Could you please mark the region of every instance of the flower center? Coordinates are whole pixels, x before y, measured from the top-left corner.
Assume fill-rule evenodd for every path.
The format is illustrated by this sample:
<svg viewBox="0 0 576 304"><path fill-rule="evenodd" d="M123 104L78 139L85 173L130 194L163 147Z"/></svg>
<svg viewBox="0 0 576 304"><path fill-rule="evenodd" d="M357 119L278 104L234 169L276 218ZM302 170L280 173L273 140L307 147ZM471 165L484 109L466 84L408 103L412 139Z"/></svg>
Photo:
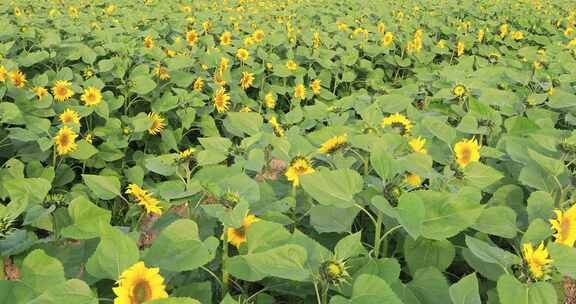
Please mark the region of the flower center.
<svg viewBox="0 0 576 304"><path fill-rule="evenodd" d="M468 163L470 161L471 157L471 150L468 148L464 148L461 150L461 154L460 157L463 162Z"/></svg>
<svg viewBox="0 0 576 304"><path fill-rule="evenodd" d="M391 127L399 132L399 134L404 135L406 132L406 127L403 123L397 122L393 122L391 125Z"/></svg>
<svg viewBox="0 0 576 304"><path fill-rule="evenodd" d="M63 96L67 95L67 91L68 91L66 87L61 86L59 87L58 87L56 91L59 96Z"/></svg>
<svg viewBox="0 0 576 304"><path fill-rule="evenodd" d="M59 142L61 146L67 146L69 144L70 140L69 136L67 135L69 134L62 134L59 139Z"/></svg>
<svg viewBox="0 0 576 304"><path fill-rule="evenodd" d="M132 304L140 304L145 302L151 299L152 295L151 289L147 281L139 281L134 287L132 292L131 303Z"/></svg>
<svg viewBox="0 0 576 304"><path fill-rule="evenodd" d="M564 241L568 239L570 234L571 226L571 222L569 219L563 218L560 221L560 228L558 232L560 236L560 241Z"/></svg>

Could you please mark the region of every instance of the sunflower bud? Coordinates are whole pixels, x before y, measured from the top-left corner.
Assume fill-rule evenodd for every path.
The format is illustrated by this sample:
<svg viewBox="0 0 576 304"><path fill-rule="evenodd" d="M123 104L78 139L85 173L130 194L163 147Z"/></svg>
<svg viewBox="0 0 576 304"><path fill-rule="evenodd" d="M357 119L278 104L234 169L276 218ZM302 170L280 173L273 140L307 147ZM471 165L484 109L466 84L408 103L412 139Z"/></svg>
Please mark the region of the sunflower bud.
<svg viewBox="0 0 576 304"><path fill-rule="evenodd" d="M346 271L346 267L345 262L336 260L329 260L322 263L320 267L320 274L323 280L328 283L332 285L339 285L344 282L346 282L346 280L349 276L348 272Z"/></svg>

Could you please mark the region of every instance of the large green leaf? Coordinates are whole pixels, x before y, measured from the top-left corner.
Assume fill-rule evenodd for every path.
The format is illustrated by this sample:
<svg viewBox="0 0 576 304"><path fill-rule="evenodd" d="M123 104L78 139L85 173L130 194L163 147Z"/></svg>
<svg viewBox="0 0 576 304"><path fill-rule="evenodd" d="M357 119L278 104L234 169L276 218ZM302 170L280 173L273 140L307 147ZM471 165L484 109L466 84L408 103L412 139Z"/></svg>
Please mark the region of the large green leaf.
<svg viewBox="0 0 576 304"><path fill-rule="evenodd" d="M22 264L21 275L21 280L29 287L39 294L50 289L54 286L65 282L64 269L61 262L57 259L47 255L43 250L38 249L29 253L24 260Z"/></svg>
<svg viewBox="0 0 576 304"><path fill-rule="evenodd" d="M101 233L101 240L92 256L88 260L86 266L86 271L91 275L97 278L105 279L117 280L122 272L136 263L139 258L139 251L137 245L131 238L115 228L111 227L105 227Z"/></svg>
<svg viewBox="0 0 576 304"><path fill-rule="evenodd" d="M304 175L300 177L303 189L318 202L323 205L340 207L341 208L347 208L355 206L354 195L362 190L363 181L360 175L355 171L348 169L341 169L332 171L323 170L318 172Z"/></svg>
<svg viewBox="0 0 576 304"><path fill-rule="evenodd" d="M481 304L481 301L479 293L479 289L478 280L475 273L473 273L464 277L454 284L449 288L449 294L453 304Z"/></svg>
<svg viewBox="0 0 576 304"><path fill-rule="evenodd" d="M101 229L109 224L111 219L111 211L99 207L83 196L79 196L70 202L68 208L68 212L73 222L73 224L64 228L61 233L65 237L76 239L90 239L99 236Z"/></svg>
<svg viewBox="0 0 576 304"><path fill-rule="evenodd" d="M540 282L525 284L520 283L514 276L506 274L502 276L498 281L497 287L499 299L501 304L557 304L558 302L556 292L554 288L550 283L544 282Z"/></svg>
<svg viewBox="0 0 576 304"><path fill-rule="evenodd" d="M120 189L121 185L118 177L114 176L105 176L97 175L81 174L85 184L91 189L98 198L105 200L109 200L121 195Z"/></svg>
<svg viewBox="0 0 576 304"><path fill-rule="evenodd" d="M548 247L549 252L551 257L553 261L553 265L557 268L558 271L564 275L572 277L574 279L576 279L576 248L560 244L555 243L551 243Z"/></svg>
<svg viewBox="0 0 576 304"><path fill-rule="evenodd" d="M41 295L28 304L98 304L99 301L90 288L85 282L77 279L72 279L60 284L52 284L51 288L46 291Z"/></svg>

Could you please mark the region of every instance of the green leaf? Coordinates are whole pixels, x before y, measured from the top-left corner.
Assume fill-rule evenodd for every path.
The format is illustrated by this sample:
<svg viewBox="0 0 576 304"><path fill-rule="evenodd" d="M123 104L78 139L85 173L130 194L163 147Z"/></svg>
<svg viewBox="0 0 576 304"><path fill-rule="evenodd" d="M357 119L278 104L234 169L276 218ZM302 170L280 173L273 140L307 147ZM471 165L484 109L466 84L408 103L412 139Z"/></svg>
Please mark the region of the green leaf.
<svg viewBox="0 0 576 304"><path fill-rule="evenodd" d="M564 172L565 167L564 162L559 160L555 158L548 157L537 152L531 149L527 150L529 156L541 167L547 172L553 176L558 176Z"/></svg>
<svg viewBox="0 0 576 304"><path fill-rule="evenodd" d="M167 177L171 176L175 174L177 169L177 161L179 156L176 154L166 154L155 157L149 158L145 160L144 164L147 169L153 172Z"/></svg>
<svg viewBox="0 0 576 304"><path fill-rule="evenodd" d="M335 247L334 252L337 259L343 260L360 255L367 253L361 241L361 232L356 232L358 233L351 234L339 240Z"/></svg>
<svg viewBox="0 0 576 304"><path fill-rule="evenodd" d="M482 304L479 294L478 280L475 273L469 275L464 277L454 284L449 288L449 294L453 304Z"/></svg>
<svg viewBox="0 0 576 304"><path fill-rule="evenodd" d="M426 209L424 203L420 197L416 194L408 192L401 195L399 199L398 205L396 209L398 215L397 219L398 221L408 233L412 238L417 239L421 234L422 224L425 217Z"/></svg>
<svg viewBox="0 0 576 304"><path fill-rule="evenodd" d="M41 293L51 288L55 285L65 282L64 269L60 261L57 259L47 255L42 249L36 249L28 254L22 263L21 276L21 280L28 286L32 288L36 293Z"/></svg>
<svg viewBox="0 0 576 304"><path fill-rule="evenodd" d="M262 116L258 113L254 112L230 112L227 116L225 122L229 131L239 136L243 136L243 134L254 135L261 131L262 126L263 122Z"/></svg>
<svg viewBox="0 0 576 304"><path fill-rule="evenodd" d="M142 75L138 76L137 76L132 79L133 83L133 88L132 86L131 91L141 95L145 95L147 94L156 88L156 82L148 76Z"/></svg>
<svg viewBox="0 0 576 304"><path fill-rule="evenodd" d="M412 99L404 95L396 94L389 95L384 95L376 97L374 100L376 102L380 105L381 110L386 113L395 113L404 111L411 103Z"/></svg>
<svg viewBox="0 0 576 304"><path fill-rule="evenodd" d="M96 175L82 174L83 181L94 193L99 198L105 200L109 200L121 195L120 189L121 185L118 177L114 176L106 176Z"/></svg>
<svg viewBox="0 0 576 304"><path fill-rule="evenodd" d="M576 248L567 246L562 244L552 243L548 246L549 253L553 261L553 265L558 269L558 271L564 275L569 276L573 279L576 279Z"/></svg>
<svg viewBox="0 0 576 304"><path fill-rule="evenodd" d="M300 178L303 189L317 201L321 204L329 206L333 206L343 208L353 207L355 203L353 196L362 190L363 182L362 177L355 171L348 169L340 169L332 171L321 171L301 176Z"/></svg>
<svg viewBox="0 0 576 304"><path fill-rule="evenodd" d="M465 241L467 246L477 257L486 262L490 263L494 263L499 265L503 268L507 269L513 265L521 264L522 259L516 255L497 247L475 238L466 235Z"/></svg>
<svg viewBox="0 0 576 304"><path fill-rule="evenodd" d="M97 304L99 303L98 299L87 284L83 281L76 279L72 279L58 285L59 284L51 283L51 288L38 297L28 304Z"/></svg>
<svg viewBox="0 0 576 304"><path fill-rule="evenodd" d="M73 224L64 228L61 233L65 237L75 239L91 239L99 236L100 231L100 227L103 227L109 224L111 219L111 211L99 207L83 196L79 196L70 202L68 208L68 212L73 222Z"/></svg>
<svg viewBox="0 0 576 304"><path fill-rule="evenodd" d="M146 264L158 267L164 270L172 271L176 272L193 270L209 262L213 258L214 252L211 251L215 248L209 248L198 238L198 227L194 221L187 219L181 219L172 223L161 232L147 252L144 260Z"/></svg>
<svg viewBox="0 0 576 304"><path fill-rule="evenodd" d="M170 297L170 298L154 300L145 302L148 304L202 304L202 303L194 299L188 298Z"/></svg>
<svg viewBox="0 0 576 304"><path fill-rule="evenodd" d="M51 187L51 183L47 180L42 178L11 178L3 181L3 186L6 190L11 200L21 202L24 204L42 204Z"/></svg>
<svg viewBox="0 0 576 304"><path fill-rule="evenodd" d="M506 274L502 276L498 281L497 286L498 296L501 304L557 304L558 302L557 296L554 288L550 283L544 282L539 282L527 284L521 284L514 276Z"/></svg>
<svg viewBox="0 0 576 304"><path fill-rule="evenodd" d="M78 148L69 154L69 156L75 159L81 160L85 160L89 159L99 151L92 145L84 140L81 140L77 142Z"/></svg>
<svg viewBox="0 0 576 304"><path fill-rule="evenodd" d="M100 242L92 256L87 260L86 269L89 274L97 278L105 279L117 280L122 272L136 263L139 258L139 250L135 243L131 238L112 226L103 229Z"/></svg>
<svg viewBox="0 0 576 304"><path fill-rule="evenodd" d="M310 223L318 233L333 232L339 233L344 232L350 232L353 222L360 210L358 207L344 208L339 208L332 206L314 205L310 211Z"/></svg>
<svg viewBox="0 0 576 304"><path fill-rule="evenodd" d="M396 304L401 304L403 303L395 294L386 281L376 276L368 274L359 275L354 282L352 292L352 303L377 303ZM365 301L370 298L370 302Z"/></svg>
<svg viewBox="0 0 576 304"><path fill-rule="evenodd" d="M489 234L499 236L506 238L515 238L517 231L516 220L517 216L514 210L505 206L498 206L484 209L474 225L473 228L479 231Z"/></svg>
<svg viewBox="0 0 576 304"><path fill-rule="evenodd" d="M455 141L456 137L456 131L442 120L440 118L432 116L427 116L422 119L422 123L425 128L435 136L447 144L451 145Z"/></svg>
<svg viewBox="0 0 576 304"><path fill-rule="evenodd" d="M493 184L499 180L503 178L503 174L499 171L493 168L483 164L479 162L473 162L466 166L463 171L464 173L464 179L470 183L470 185L483 189Z"/></svg>
<svg viewBox="0 0 576 304"><path fill-rule="evenodd" d="M153 125L153 121L149 118L147 114L143 112L141 112L136 115L136 116L132 118L131 122L133 129L134 132L143 132L148 130Z"/></svg>
<svg viewBox="0 0 576 304"><path fill-rule="evenodd" d="M408 285L410 289L415 294L422 304L450 303L451 302L449 294L449 286L446 279L439 270L433 267L429 267L418 270L414 276L414 278Z"/></svg>
<svg viewBox="0 0 576 304"><path fill-rule="evenodd" d="M29 302L35 295L34 291L24 283L21 281L14 281L1 279L0 282L0 303L21 304L29 304Z"/></svg>
<svg viewBox="0 0 576 304"><path fill-rule="evenodd" d="M397 173L394 164L394 160L391 154L387 151L387 147L379 144L374 144L370 153L370 163L372 166L383 180L387 180L393 177Z"/></svg>
<svg viewBox="0 0 576 304"><path fill-rule="evenodd" d="M420 269L426 268L432 266L442 271L448 268L454 259L456 251L451 242L446 240L429 240L421 238L414 240L410 238L406 238L404 242L404 256L405 258L411 273L415 273Z"/></svg>
<svg viewBox="0 0 576 304"><path fill-rule="evenodd" d="M530 222L538 218L547 221L553 217L554 215L553 211L554 207L554 200L551 195L547 192L541 191L536 191L531 193L528 199L526 209L528 214L528 218Z"/></svg>

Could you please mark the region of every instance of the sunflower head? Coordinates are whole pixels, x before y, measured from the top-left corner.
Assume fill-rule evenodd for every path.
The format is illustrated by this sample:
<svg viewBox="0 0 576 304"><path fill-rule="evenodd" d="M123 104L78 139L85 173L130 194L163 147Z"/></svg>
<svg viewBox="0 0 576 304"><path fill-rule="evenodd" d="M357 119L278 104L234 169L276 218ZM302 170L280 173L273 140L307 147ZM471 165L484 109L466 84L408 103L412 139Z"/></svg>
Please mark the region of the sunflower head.
<svg viewBox="0 0 576 304"><path fill-rule="evenodd" d="M152 126L148 129L148 133L151 135L155 135L159 133L165 128L166 124L165 125L165 120L160 114L153 112L152 112L148 114L148 118L152 121Z"/></svg>
<svg viewBox="0 0 576 304"><path fill-rule="evenodd" d="M401 135L409 135L413 126L411 121L403 115L398 113L396 113L382 119L381 128L390 127Z"/></svg>
<svg viewBox="0 0 576 304"><path fill-rule="evenodd" d="M225 207L232 208L240 202L240 198L241 198L238 192L227 191L227 192L223 194L220 201Z"/></svg>
<svg viewBox="0 0 576 304"><path fill-rule="evenodd" d="M256 43L260 43L264 38L265 34L263 30L257 30L252 34L252 38Z"/></svg>
<svg viewBox="0 0 576 304"><path fill-rule="evenodd" d="M53 86L52 89L52 93L57 101L63 102L69 99L73 96L74 93L71 88L71 84L69 81L65 80L57 80Z"/></svg>
<svg viewBox="0 0 576 304"><path fill-rule="evenodd" d="M192 46L196 44L198 40L198 34L195 30L192 30L187 32L186 33L185 35L187 43Z"/></svg>
<svg viewBox="0 0 576 304"><path fill-rule="evenodd" d="M422 184L422 180L421 177L415 174L410 173L408 174L407 174L405 178L405 182L409 185L413 187L418 187Z"/></svg>
<svg viewBox="0 0 576 304"><path fill-rule="evenodd" d="M195 149L191 147L188 148L184 150L179 152L179 158L182 159L186 159L191 157L195 151Z"/></svg>
<svg viewBox="0 0 576 304"><path fill-rule="evenodd" d="M391 45L393 41L394 37L394 36L392 32L386 32L383 37L382 40L382 45L385 47L387 47Z"/></svg>
<svg viewBox="0 0 576 304"><path fill-rule="evenodd" d="M225 46L230 45L231 41L232 34L228 31L224 31L220 37L220 45L221 45Z"/></svg>
<svg viewBox="0 0 576 304"><path fill-rule="evenodd" d="M64 125L58 132L54 140L56 147L58 155L64 155L72 152L77 149L77 145L75 141L78 135L71 129Z"/></svg>
<svg viewBox="0 0 576 304"><path fill-rule="evenodd" d="M123 271L117 282L117 287L113 287L113 291L116 296L114 303L127 304L140 304L152 300L168 298L168 295L165 289L164 281L163 277L159 274L159 268L147 268L143 262L138 262L129 268Z"/></svg>
<svg viewBox="0 0 576 304"><path fill-rule="evenodd" d="M81 95L81 99L87 107L88 106L95 106L99 104L102 100L102 95L99 89L98 89L94 87L88 87L88 88L84 90L83 94Z"/></svg>
<svg viewBox="0 0 576 304"><path fill-rule="evenodd" d="M286 64L287 69L291 71L293 71L297 69L298 68L298 64L294 61L292 60L288 60Z"/></svg>
<svg viewBox="0 0 576 304"><path fill-rule="evenodd" d="M154 75L156 76L161 80L166 80L170 79L170 75L167 69L159 64L154 68Z"/></svg>
<svg viewBox="0 0 576 304"><path fill-rule="evenodd" d="M15 71L10 72L9 76L12 83L15 87L19 88L23 88L25 85L27 81L26 77L21 71L17 70Z"/></svg>
<svg viewBox="0 0 576 304"><path fill-rule="evenodd" d="M426 154L427 152L426 148L425 150L426 139L420 138L422 137L416 137L418 138L414 138L409 141L409 144L412 149L413 152L417 153L421 153Z"/></svg>
<svg viewBox="0 0 576 304"><path fill-rule="evenodd" d="M193 84L193 90L196 92L201 92L203 90L204 84L204 80L200 77L196 79Z"/></svg>
<svg viewBox="0 0 576 304"><path fill-rule="evenodd" d="M270 109L274 109L276 104L276 100L273 93L271 92L270 92L266 94L264 98L264 101L266 108Z"/></svg>
<svg viewBox="0 0 576 304"><path fill-rule="evenodd" d="M230 102L230 97L226 92L224 88L219 88L215 93L213 97L213 100L214 106L219 113L221 113L225 112L229 110Z"/></svg>
<svg viewBox="0 0 576 304"><path fill-rule="evenodd" d="M249 59L250 54L249 54L248 50L244 49L245 48L241 48L237 50L236 56L240 61L245 62Z"/></svg>
<svg viewBox="0 0 576 304"><path fill-rule="evenodd" d="M525 243L522 248L523 257L525 262L529 269L531 274L534 279L541 279L544 275L547 270L548 266L552 261L549 257L549 253L542 242L537 248L533 248L531 243Z"/></svg>
<svg viewBox="0 0 576 304"><path fill-rule="evenodd" d="M464 85L460 84L459 84L455 86L454 86L452 90L453 95L457 97L461 98L467 95L468 91L466 87Z"/></svg>
<svg viewBox="0 0 576 304"><path fill-rule="evenodd" d="M326 282L331 285L338 286L343 283L345 283L350 276L347 271L347 266L344 261L340 261L335 259L329 259L321 264L319 271L321 278Z"/></svg>
<svg viewBox="0 0 576 304"><path fill-rule="evenodd" d="M66 109L59 117L60 122L64 124L79 124L80 122L80 118L77 112L73 110L69 109Z"/></svg>
<svg viewBox="0 0 576 304"><path fill-rule="evenodd" d="M315 169L313 168L309 159L303 156L298 156L292 160L290 164L285 173L287 180L292 182L293 187L298 187L300 183L299 182L299 177L303 175L309 174L315 172Z"/></svg>
<svg viewBox="0 0 576 304"><path fill-rule="evenodd" d="M332 153L340 148L345 146L347 143L347 134L343 134L343 135L334 136L323 143L319 149L320 154L321 153L328 154Z"/></svg>
<svg viewBox="0 0 576 304"><path fill-rule="evenodd" d="M144 47L148 49L150 49L154 47L154 41L152 36L149 35L144 38Z"/></svg>
<svg viewBox="0 0 576 304"><path fill-rule="evenodd" d="M37 97L39 101L40 100L45 96L49 94L47 89L43 87L37 86L38 87L34 87L32 90Z"/></svg>
<svg viewBox="0 0 576 304"><path fill-rule="evenodd" d="M272 116L268 121L270 125L271 125L276 136L280 137L284 136L284 130L280 124L275 116Z"/></svg>
<svg viewBox="0 0 576 304"><path fill-rule="evenodd" d="M248 89L252 85L255 78L254 79L254 74L249 72L242 72L242 77L240 81L241 87L244 90Z"/></svg>
<svg viewBox="0 0 576 304"><path fill-rule="evenodd" d="M459 41L457 44L457 48L456 52L458 57L462 56L464 54L465 50L465 46L463 42Z"/></svg>
<svg viewBox="0 0 576 304"><path fill-rule="evenodd" d="M312 90L312 92L316 95L320 93L321 89L321 80L317 79L316 79L312 81L310 86Z"/></svg>
<svg viewBox="0 0 576 304"><path fill-rule="evenodd" d="M569 247L573 247L576 242L576 204L575 204L566 211L557 210L553 210L556 215L556 219L550 221L551 225L555 232L554 236L556 243L563 244Z"/></svg>
<svg viewBox="0 0 576 304"><path fill-rule="evenodd" d="M459 164L461 168L465 168L469 163L478 161L480 158L479 145L476 139L472 138L473 139L465 139L455 144L454 151L457 163Z"/></svg>
<svg viewBox="0 0 576 304"><path fill-rule="evenodd" d="M306 98L306 89L304 85L303 84L299 84L295 87L294 92L294 98L299 99L297 100L302 100Z"/></svg>
<svg viewBox="0 0 576 304"><path fill-rule="evenodd" d="M246 232L253 223L260 220L254 215L249 214L244 217L242 224L239 228L227 228L227 238L228 242L238 248L246 241Z"/></svg>
<svg viewBox="0 0 576 304"><path fill-rule="evenodd" d="M7 71L5 67L1 65L0 66L0 82L4 82L6 81Z"/></svg>

